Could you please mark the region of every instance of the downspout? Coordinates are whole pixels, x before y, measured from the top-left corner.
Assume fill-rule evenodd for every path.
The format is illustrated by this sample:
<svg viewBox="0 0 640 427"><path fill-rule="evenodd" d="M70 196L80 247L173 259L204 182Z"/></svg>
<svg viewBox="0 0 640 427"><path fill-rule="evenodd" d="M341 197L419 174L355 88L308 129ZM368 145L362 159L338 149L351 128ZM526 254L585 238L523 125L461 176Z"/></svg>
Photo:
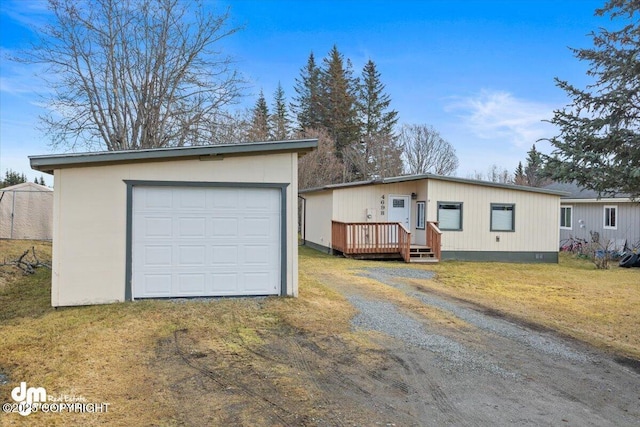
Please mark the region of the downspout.
<svg viewBox="0 0 640 427"><path fill-rule="evenodd" d="M302 238L302 244L306 246L306 199L300 195L298 195L298 198L302 200L302 207L303 213L301 217L302 221L302 226L301 230Z"/></svg>

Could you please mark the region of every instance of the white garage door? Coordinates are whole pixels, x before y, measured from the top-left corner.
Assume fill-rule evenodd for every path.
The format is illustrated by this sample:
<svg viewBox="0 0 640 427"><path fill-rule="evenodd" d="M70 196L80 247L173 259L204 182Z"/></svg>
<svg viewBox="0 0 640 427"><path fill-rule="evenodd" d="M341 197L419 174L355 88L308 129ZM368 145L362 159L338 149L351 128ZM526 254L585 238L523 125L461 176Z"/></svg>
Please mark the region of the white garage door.
<svg viewBox="0 0 640 427"><path fill-rule="evenodd" d="M271 295L280 293L280 190L272 188L168 187L145 187L136 186L133 190L132 267L133 298L244 295Z"/></svg>

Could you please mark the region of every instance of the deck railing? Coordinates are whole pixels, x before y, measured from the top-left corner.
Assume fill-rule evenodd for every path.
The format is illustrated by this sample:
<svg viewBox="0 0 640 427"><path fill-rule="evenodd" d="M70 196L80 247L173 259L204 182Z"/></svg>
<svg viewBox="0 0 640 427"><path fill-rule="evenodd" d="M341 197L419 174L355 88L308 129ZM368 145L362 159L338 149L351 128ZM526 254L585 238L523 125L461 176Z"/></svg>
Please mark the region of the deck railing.
<svg viewBox="0 0 640 427"><path fill-rule="evenodd" d="M442 231L438 227L438 222L428 222L427 227L427 246L429 246L433 252L436 259L439 260L441 259L441 239Z"/></svg>
<svg viewBox="0 0 640 427"><path fill-rule="evenodd" d="M409 262L410 256L410 248L411 234L402 224L396 223L367 222L347 223L336 221L332 221L332 248L347 255L354 254L399 253L406 262Z"/></svg>

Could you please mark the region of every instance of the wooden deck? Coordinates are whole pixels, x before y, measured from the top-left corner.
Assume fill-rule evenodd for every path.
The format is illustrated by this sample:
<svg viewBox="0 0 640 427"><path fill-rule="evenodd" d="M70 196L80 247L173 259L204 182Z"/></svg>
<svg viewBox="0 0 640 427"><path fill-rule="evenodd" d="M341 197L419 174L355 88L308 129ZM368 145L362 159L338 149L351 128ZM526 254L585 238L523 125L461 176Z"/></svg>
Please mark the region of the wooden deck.
<svg viewBox="0 0 640 427"><path fill-rule="evenodd" d="M351 223L332 221L332 249L350 257L363 259L400 258L407 262L438 262L440 258L441 232L435 222L428 222L426 231L427 246L411 245L411 233L400 223L363 222Z"/></svg>

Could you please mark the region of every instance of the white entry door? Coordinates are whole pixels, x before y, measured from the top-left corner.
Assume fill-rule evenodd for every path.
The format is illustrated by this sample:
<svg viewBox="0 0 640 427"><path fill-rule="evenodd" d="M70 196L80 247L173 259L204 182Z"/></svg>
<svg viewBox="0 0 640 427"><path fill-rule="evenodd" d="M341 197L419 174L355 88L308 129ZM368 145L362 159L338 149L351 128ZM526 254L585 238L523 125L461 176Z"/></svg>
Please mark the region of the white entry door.
<svg viewBox="0 0 640 427"><path fill-rule="evenodd" d="M388 200L388 222L397 222L403 224L407 230L410 230L410 196L406 195L407 196L401 195L399 196L389 195ZM397 242L397 234L396 235L390 236L393 243Z"/></svg>
<svg viewBox="0 0 640 427"><path fill-rule="evenodd" d="M280 293L280 217L280 190L268 188L172 187L135 187L133 194L132 283L134 298L242 295L272 295Z"/></svg>

